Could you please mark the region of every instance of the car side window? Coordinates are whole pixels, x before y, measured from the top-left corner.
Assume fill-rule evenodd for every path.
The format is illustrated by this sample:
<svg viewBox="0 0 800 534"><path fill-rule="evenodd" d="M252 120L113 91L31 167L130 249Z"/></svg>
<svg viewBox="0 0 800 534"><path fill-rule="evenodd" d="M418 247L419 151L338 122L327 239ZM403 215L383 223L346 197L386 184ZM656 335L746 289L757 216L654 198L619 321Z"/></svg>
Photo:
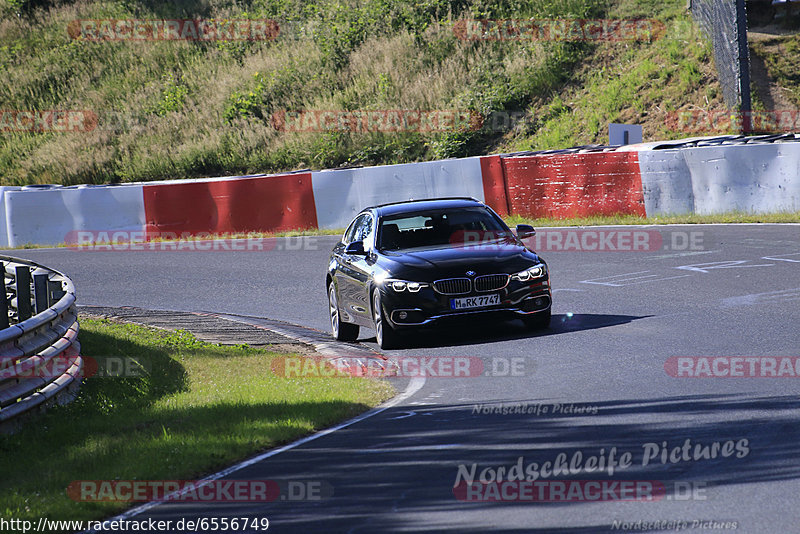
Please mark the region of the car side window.
<svg viewBox="0 0 800 534"><path fill-rule="evenodd" d="M346 245L356 241L363 241L368 238L372 231L372 219L371 215L365 213L356 218L345 233L343 243Z"/></svg>
<svg viewBox="0 0 800 534"><path fill-rule="evenodd" d="M360 222L356 227L354 237L354 241L367 241L370 236L372 232L372 218L369 214L365 214L365 215Z"/></svg>
<svg viewBox="0 0 800 534"><path fill-rule="evenodd" d="M343 245L347 245L352 242L352 239L356 228L361 218L361 216L353 221L347 229L344 234L342 241Z"/></svg>

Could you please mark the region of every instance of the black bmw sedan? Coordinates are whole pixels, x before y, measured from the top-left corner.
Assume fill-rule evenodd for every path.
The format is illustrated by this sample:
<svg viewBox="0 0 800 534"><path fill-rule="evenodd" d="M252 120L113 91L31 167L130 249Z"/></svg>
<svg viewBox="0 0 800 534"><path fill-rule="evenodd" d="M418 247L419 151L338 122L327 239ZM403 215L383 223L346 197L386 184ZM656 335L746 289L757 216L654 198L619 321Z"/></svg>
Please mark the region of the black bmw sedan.
<svg viewBox="0 0 800 534"><path fill-rule="evenodd" d="M516 236L495 212L483 203L471 198L450 198L396 203L366 208L356 216L332 251L326 278L332 333L337 340L356 341L361 326L374 329L379 347L387 349L399 346L405 331L477 314L489 314L520 318L529 328L547 328L551 315L551 295L547 265L536 253L526 248L521 239L536 234L530 225L518 225Z"/></svg>

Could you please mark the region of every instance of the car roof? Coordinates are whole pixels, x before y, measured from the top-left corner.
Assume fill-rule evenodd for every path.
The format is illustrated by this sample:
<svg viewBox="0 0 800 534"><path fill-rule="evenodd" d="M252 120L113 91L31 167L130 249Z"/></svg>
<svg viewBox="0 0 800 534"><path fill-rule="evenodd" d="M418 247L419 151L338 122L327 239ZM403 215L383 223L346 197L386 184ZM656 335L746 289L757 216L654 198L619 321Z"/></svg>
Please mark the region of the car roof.
<svg viewBox="0 0 800 534"><path fill-rule="evenodd" d="M374 210L378 216L383 216L447 208L484 207L483 203L471 197L458 197L456 198L442 198L415 200L384 204L364 209L366 210Z"/></svg>

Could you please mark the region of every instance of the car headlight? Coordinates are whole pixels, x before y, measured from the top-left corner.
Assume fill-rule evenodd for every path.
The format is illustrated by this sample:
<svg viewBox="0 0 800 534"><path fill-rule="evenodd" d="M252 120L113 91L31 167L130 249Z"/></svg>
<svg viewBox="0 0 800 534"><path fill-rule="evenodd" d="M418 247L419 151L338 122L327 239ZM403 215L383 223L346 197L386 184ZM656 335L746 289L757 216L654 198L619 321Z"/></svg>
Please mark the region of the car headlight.
<svg viewBox="0 0 800 534"><path fill-rule="evenodd" d="M413 293L418 292L423 288L429 287L428 283L400 280L387 280L384 282L396 292L402 292L406 290Z"/></svg>
<svg viewBox="0 0 800 534"><path fill-rule="evenodd" d="M546 275L547 271L545 264L540 264L515 274L511 276L512 279L517 281L526 282L533 279L540 278Z"/></svg>

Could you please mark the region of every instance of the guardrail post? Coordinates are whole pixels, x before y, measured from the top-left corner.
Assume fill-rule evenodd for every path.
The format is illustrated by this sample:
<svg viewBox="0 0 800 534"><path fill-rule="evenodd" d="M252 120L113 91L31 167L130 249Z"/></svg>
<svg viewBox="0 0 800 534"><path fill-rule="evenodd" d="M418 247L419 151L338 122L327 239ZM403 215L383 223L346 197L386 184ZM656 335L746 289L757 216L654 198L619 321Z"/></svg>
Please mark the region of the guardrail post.
<svg viewBox="0 0 800 534"><path fill-rule="evenodd" d="M63 289L62 283L58 281L48 280L48 306L51 306L60 300L66 293Z"/></svg>
<svg viewBox="0 0 800 534"><path fill-rule="evenodd" d="M30 287L31 281L31 276L29 267L25 266L17 266L15 270L16 276L15 280L16 285L18 322L22 322L32 316L31 295L31 291Z"/></svg>
<svg viewBox="0 0 800 534"><path fill-rule="evenodd" d="M34 290L35 313L38 314L44 312L49 306L48 289L48 274L37 269L33 274Z"/></svg>
<svg viewBox="0 0 800 534"><path fill-rule="evenodd" d="M2 280L2 288L0 291L0 330L4 329L9 327L8 302L5 283L5 266L3 262L0 262L0 280Z"/></svg>

